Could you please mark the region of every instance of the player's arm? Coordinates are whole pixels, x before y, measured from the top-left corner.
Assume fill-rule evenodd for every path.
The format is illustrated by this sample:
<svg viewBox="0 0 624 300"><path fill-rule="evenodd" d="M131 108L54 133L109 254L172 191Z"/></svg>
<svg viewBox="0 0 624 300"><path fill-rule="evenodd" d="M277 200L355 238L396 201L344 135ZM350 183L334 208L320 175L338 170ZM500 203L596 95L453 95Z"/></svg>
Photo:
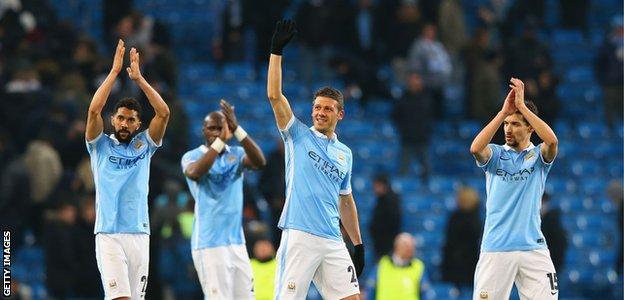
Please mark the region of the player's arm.
<svg viewBox="0 0 624 300"><path fill-rule="evenodd" d="M167 123L169 119L170 113L169 107L158 93L145 79L140 72L140 56L136 49L132 48L130 52L130 65L127 69L129 76L140 88L145 94L150 104L153 108L155 112L155 115L150 122L148 133L153 141L157 144L160 144L164 135Z"/></svg>
<svg viewBox="0 0 624 300"><path fill-rule="evenodd" d="M354 245L362 244L356 205L353 197L351 193L347 195L340 195L340 213L341 221L350 238Z"/></svg>
<svg viewBox="0 0 624 300"><path fill-rule="evenodd" d="M557 154L558 148L558 140L554 132L550 126L527 108L524 97L524 83L520 80L516 78L512 78L510 81L510 87L515 91L515 106L535 131L539 137L543 141L543 145L541 148L541 153L545 162L549 163L553 161Z"/></svg>
<svg viewBox="0 0 624 300"><path fill-rule="evenodd" d="M266 160L261 149L242 127L238 124L236 116L234 111L234 107L225 100L222 99L220 103L221 109L226 118L229 128L233 133L236 138L241 144L245 152L245 156L243 158L243 166L250 169L254 169L254 170L263 168L266 164Z"/></svg>
<svg viewBox="0 0 624 300"><path fill-rule="evenodd" d="M505 100L501 111L495 116L493 120L488 123L474 139L470 147L470 152L480 164L486 163L490 158L492 154L492 150L488 146L496 132L499 128L507 116L514 113L516 109L514 103L514 90L512 89L508 94Z"/></svg>
<svg viewBox="0 0 624 300"><path fill-rule="evenodd" d="M296 32L295 25L293 21L286 20L278 22L272 38L271 47L271 51L268 70L267 89L267 95L271 104L276 120L279 129L285 129L293 114L287 99L282 92L282 70L281 66L282 60L282 53L283 49L294 36Z"/></svg>
<svg viewBox="0 0 624 300"><path fill-rule="evenodd" d="M85 135L87 141L91 141L98 137L103 130L103 120L101 114L117 77L122 68L124 52L125 52L124 42L120 38L115 53L112 67L110 72L95 93L93 97L88 110Z"/></svg>
<svg viewBox="0 0 624 300"><path fill-rule="evenodd" d="M184 170L184 175L192 180L196 181L199 179L209 171L217 157L224 149L227 141L231 136L229 130L226 123L219 137L210 145L209 149L200 159L193 162L188 165Z"/></svg>
<svg viewBox="0 0 624 300"><path fill-rule="evenodd" d="M357 276L359 277L363 271L365 255L364 252L364 247L361 236L356 205L352 193L345 195L340 195L339 211L342 224L354 246L354 251L352 258Z"/></svg>

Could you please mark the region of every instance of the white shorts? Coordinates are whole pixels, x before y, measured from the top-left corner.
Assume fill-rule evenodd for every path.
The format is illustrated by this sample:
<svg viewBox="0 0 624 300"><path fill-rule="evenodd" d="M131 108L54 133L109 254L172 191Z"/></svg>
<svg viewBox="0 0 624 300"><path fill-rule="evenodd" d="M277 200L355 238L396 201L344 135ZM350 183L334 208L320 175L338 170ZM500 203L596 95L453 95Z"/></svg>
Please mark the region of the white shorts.
<svg viewBox="0 0 624 300"><path fill-rule="evenodd" d="M354 267L344 242L320 237L299 230L287 229L282 232L280 244L277 254L278 263L275 280L275 294L279 300L294 299L305 299L312 280L323 299L341 299L352 295L359 294L359 284Z"/></svg>
<svg viewBox="0 0 624 300"><path fill-rule="evenodd" d="M98 233L96 236L96 258L101 277L106 299L113 299L121 297L131 297L131 299L144 299L147 286L149 263L149 235L145 234L112 234Z"/></svg>
<svg viewBox="0 0 624 300"><path fill-rule="evenodd" d="M504 299L509 299L512 287L515 281L521 299L541 300L544 299L558 299L558 290L557 275L548 250L542 249L540 250L501 252L481 252L475 274L475 286L473 296L473 300L480 300L489 299L493 300Z"/></svg>
<svg viewBox="0 0 624 300"><path fill-rule="evenodd" d="M204 299L254 299L253 280L251 265L245 245L232 245L228 246L214 247L196 250L192 250L192 257L202 288L204 295Z"/></svg>

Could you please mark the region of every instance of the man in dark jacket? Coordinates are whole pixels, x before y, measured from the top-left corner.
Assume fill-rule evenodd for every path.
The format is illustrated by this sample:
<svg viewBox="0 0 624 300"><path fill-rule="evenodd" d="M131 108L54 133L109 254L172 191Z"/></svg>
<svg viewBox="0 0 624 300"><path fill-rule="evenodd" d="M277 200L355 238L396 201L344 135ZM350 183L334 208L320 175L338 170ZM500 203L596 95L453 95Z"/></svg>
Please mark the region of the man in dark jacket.
<svg viewBox="0 0 624 300"><path fill-rule="evenodd" d="M401 222L401 218L400 197L391 188L388 178L384 175L378 175L374 178L373 187L377 200L369 228L375 251L375 259L377 260L382 256L389 253L392 249L395 236L400 232Z"/></svg>

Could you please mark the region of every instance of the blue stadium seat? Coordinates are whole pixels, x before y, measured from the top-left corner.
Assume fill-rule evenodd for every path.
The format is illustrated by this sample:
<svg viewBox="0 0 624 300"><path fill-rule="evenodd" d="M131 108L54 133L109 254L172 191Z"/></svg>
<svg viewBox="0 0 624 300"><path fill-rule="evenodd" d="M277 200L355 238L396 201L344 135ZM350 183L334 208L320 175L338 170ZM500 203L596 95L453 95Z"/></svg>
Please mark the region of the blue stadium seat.
<svg viewBox="0 0 624 300"><path fill-rule="evenodd" d="M603 122L583 122L578 125L577 129L579 136L584 139L599 139L608 137L608 130L606 126Z"/></svg>
<svg viewBox="0 0 624 300"><path fill-rule="evenodd" d="M234 82L239 82L237 83L248 81L253 81L255 78L255 72L252 66L248 64L244 63L229 63L224 65L223 70L223 79L227 81Z"/></svg>
<svg viewBox="0 0 624 300"><path fill-rule="evenodd" d="M479 133L483 126L477 122L473 121L464 121L459 124L458 127L459 136L463 139L472 139Z"/></svg>
<svg viewBox="0 0 624 300"><path fill-rule="evenodd" d="M424 299L430 300L437 299L459 299L460 295L460 291L455 287L451 284L439 283L435 283L428 289L424 295Z"/></svg>
<svg viewBox="0 0 624 300"><path fill-rule="evenodd" d="M441 193L454 193L457 189L459 187L459 183L452 177L433 176L429 180L429 190L434 193L438 194Z"/></svg>
<svg viewBox="0 0 624 300"><path fill-rule="evenodd" d="M581 182L581 191L587 196L594 196L599 195L605 193L607 185L607 183L604 179L598 178L589 178L582 181Z"/></svg>
<svg viewBox="0 0 624 300"><path fill-rule="evenodd" d="M600 233L592 232L579 232L581 233L576 233L572 235L572 244L576 247L580 248L584 248L603 247L609 245L609 241L605 235Z"/></svg>
<svg viewBox="0 0 624 300"><path fill-rule="evenodd" d="M392 188L393 186L394 191L400 194L413 194L417 191L422 188L422 183L417 178L411 177L394 177L391 182Z"/></svg>

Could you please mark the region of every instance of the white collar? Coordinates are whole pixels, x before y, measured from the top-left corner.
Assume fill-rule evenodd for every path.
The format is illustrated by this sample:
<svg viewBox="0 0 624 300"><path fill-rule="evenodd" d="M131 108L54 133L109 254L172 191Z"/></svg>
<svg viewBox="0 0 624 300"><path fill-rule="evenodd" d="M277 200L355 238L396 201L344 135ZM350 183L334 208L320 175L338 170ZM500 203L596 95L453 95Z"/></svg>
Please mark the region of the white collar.
<svg viewBox="0 0 624 300"><path fill-rule="evenodd" d="M531 149L535 148L535 146L531 141L528 146L524 149L519 152L521 152L533 150ZM509 151L514 149L512 148L506 144L504 144L503 147L505 151Z"/></svg>
<svg viewBox="0 0 624 300"><path fill-rule="evenodd" d="M120 145L121 143L115 136L114 134L110 134L109 136L113 141L115 144L116 145ZM135 135L128 144L128 145L132 143L132 142L136 136L137 135Z"/></svg>
<svg viewBox="0 0 624 300"><path fill-rule="evenodd" d="M205 144L201 144L199 148L201 152L205 154L206 153L207 153L209 149ZM229 152L230 150L230 149L229 145L226 144L224 148L224 152Z"/></svg>
<svg viewBox="0 0 624 300"><path fill-rule="evenodd" d="M310 129L316 136L320 138L329 139L334 142L338 141L337 140L337 134L334 132L331 138L331 139L324 134L315 129L314 126L311 126Z"/></svg>

